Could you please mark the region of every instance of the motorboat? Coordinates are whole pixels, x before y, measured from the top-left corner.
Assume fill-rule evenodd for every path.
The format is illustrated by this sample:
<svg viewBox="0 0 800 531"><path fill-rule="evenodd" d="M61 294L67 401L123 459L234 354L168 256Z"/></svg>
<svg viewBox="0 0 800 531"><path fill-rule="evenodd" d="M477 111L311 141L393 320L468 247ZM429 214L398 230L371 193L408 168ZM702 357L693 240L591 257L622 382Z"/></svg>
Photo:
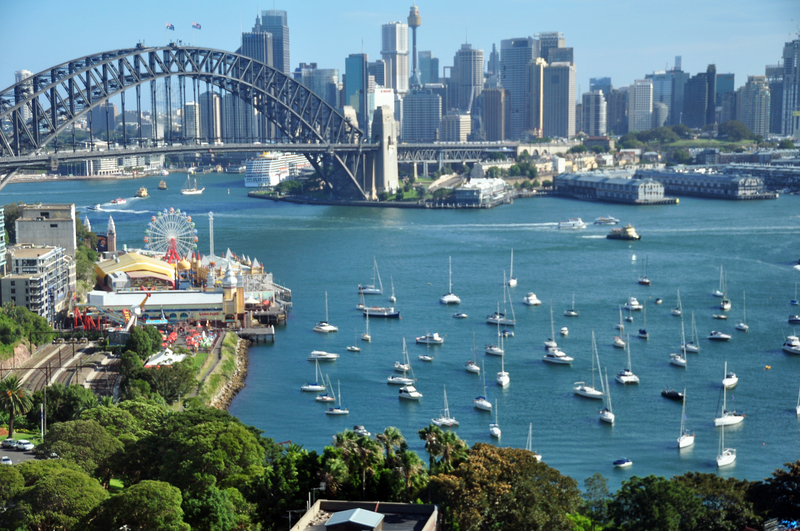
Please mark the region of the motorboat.
<svg viewBox="0 0 800 531"><path fill-rule="evenodd" d="M627 367L617 373L616 378L615 376L616 381L624 385L629 384L639 384L640 382L639 377L632 372L631 360L630 353L630 349L628 346L627 353Z"/></svg>
<svg viewBox="0 0 800 531"><path fill-rule="evenodd" d="M682 399L682 410L681 421L680 434L677 440L679 449L687 447L693 445L695 441L695 433L685 427L686 416L685 411L686 406L685 399L685 388Z"/></svg>
<svg viewBox="0 0 800 531"><path fill-rule="evenodd" d="M726 311L731 309L732 305L731 301L727 297L723 297L721 301L719 306L721 310Z"/></svg>
<svg viewBox="0 0 800 531"><path fill-rule="evenodd" d="M370 295L381 294L383 293L383 289L377 264L376 258L374 256L373 261L373 271L372 284L358 285L358 292L361 294ZM376 276L378 283L376 286L375 282Z"/></svg>
<svg viewBox="0 0 800 531"><path fill-rule="evenodd" d="M614 461L613 464L616 468L626 468L632 466L633 462L630 459L623 457L619 459Z"/></svg>
<svg viewBox="0 0 800 531"><path fill-rule="evenodd" d="M361 337L362 341L371 342L371 335L369 329L369 314L365 314L365 331L362 335Z"/></svg>
<svg viewBox="0 0 800 531"><path fill-rule="evenodd" d="M727 318L728 316L724 314L714 314L711 316L715 319L722 320L727 320Z"/></svg>
<svg viewBox="0 0 800 531"><path fill-rule="evenodd" d="M458 421L450 415L446 392L446 385L444 388L444 408L442 414L437 418L431 419L432 423L440 427L451 427L459 425Z"/></svg>
<svg viewBox="0 0 800 531"><path fill-rule="evenodd" d="M168 171L169 170L163 169L158 173L162 176L167 176L171 173Z"/></svg>
<svg viewBox="0 0 800 531"><path fill-rule="evenodd" d="M552 300L550 305L551 329L551 334L549 338L544 341L544 347L546 351L548 351L559 348L558 347L557 343L554 339L555 336L554 331L554 326L552 304Z"/></svg>
<svg viewBox="0 0 800 531"><path fill-rule="evenodd" d="M714 419L715 426L724 426L738 424L742 422L746 416L745 414L732 410L727 410L727 388L723 387L723 403L721 416Z"/></svg>
<svg viewBox="0 0 800 531"><path fill-rule="evenodd" d="M101 204L95 204L86 208L91 211L100 211L101 209Z"/></svg>
<svg viewBox="0 0 800 531"><path fill-rule="evenodd" d="M350 345L346 347L346 350L349 352L359 352L361 351L360 347L359 347L355 345Z"/></svg>
<svg viewBox="0 0 800 531"><path fill-rule="evenodd" d="M360 436L365 437L370 437L371 433L362 425L355 425L353 429L353 432Z"/></svg>
<svg viewBox="0 0 800 531"><path fill-rule="evenodd" d="M432 362L434 359L434 357L428 354L422 354L417 357L422 361L427 362Z"/></svg>
<svg viewBox="0 0 800 531"><path fill-rule="evenodd" d="M736 458L736 450L731 448L725 448L724 441L724 425L720 435L720 440L719 453L716 458L717 466L722 467L731 465L735 462Z"/></svg>
<svg viewBox="0 0 800 531"><path fill-rule="evenodd" d="M490 423L489 427L489 431L491 436L499 439L502 433L498 421L498 410L496 400L495 403L495 423Z"/></svg>
<svg viewBox="0 0 800 531"><path fill-rule="evenodd" d="M620 220L611 216L602 216L595 219L594 224L599 225L614 225L618 224Z"/></svg>
<svg viewBox="0 0 800 531"><path fill-rule="evenodd" d="M465 364L465 369L469 372L480 374L480 367L473 361L467 361Z"/></svg>
<svg viewBox="0 0 800 531"><path fill-rule="evenodd" d="M791 324L800 324L800 315L791 315L788 320L788 323Z"/></svg>
<svg viewBox="0 0 800 531"><path fill-rule="evenodd" d="M407 385L400 388L399 391L399 399L419 401L423 396L413 385Z"/></svg>
<svg viewBox="0 0 800 531"><path fill-rule="evenodd" d="M455 313L453 316L453 318L460 319L466 319L468 316L468 314L464 313Z"/></svg>
<svg viewBox="0 0 800 531"><path fill-rule="evenodd" d="M563 336L568 336L569 332L569 331L568 327L565 326L560 329L560 334Z"/></svg>
<svg viewBox="0 0 800 531"><path fill-rule="evenodd" d="M404 376L390 375L387 379L388 384L408 386L406 385L413 385L415 380Z"/></svg>
<svg viewBox="0 0 800 531"><path fill-rule="evenodd" d="M518 283L516 278L514 277L513 272L513 248L511 251L511 257L510 266L509 277L507 282L507 286L510 287L515 287Z"/></svg>
<svg viewBox="0 0 800 531"><path fill-rule="evenodd" d="M559 229L585 229L587 225L579 218L573 218L562 222L560 221L558 225Z"/></svg>
<svg viewBox="0 0 800 531"><path fill-rule="evenodd" d="M611 239L631 241L637 241L641 239L641 237L636 231L634 227L630 224L620 228L614 228L607 234L606 238Z"/></svg>
<svg viewBox="0 0 800 531"><path fill-rule="evenodd" d="M122 198L119 198L111 200L111 204L119 205L120 204L124 204L128 201L126 199Z"/></svg>
<svg viewBox="0 0 800 531"><path fill-rule="evenodd" d="M684 394L675 390L671 388L666 388L661 391L661 396L671 400L683 400Z"/></svg>
<svg viewBox="0 0 800 531"><path fill-rule="evenodd" d="M403 372L409 371L411 368L409 363L404 363L399 361L395 361L394 364L394 368L396 371Z"/></svg>
<svg viewBox="0 0 800 531"><path fill-rule="evenodd" d="M489 344L485 346L485 353L489 355L500 356L504 356L504 352L503 337L500 332L499 323L497 326L497 344Z"/></svg>
<svg viewBox="0 0 800 531"><path fill-rule="evenodd" d="M146 187L140 187L137 191L135 195L136 197L143 198L148 197L148 191Z"/></svg>
<svg viewBox="0 0 800 531"><path fill-rule="evenodd" d="M793 354L800 354L800 338L797 337L799 336L789 335L786 340L782 346L782 350L788 353Z"/></svg>
<svg viewBox="0 0 800 531"><path fill-rule="evenodd" d="M528 292L523 299L523 304L530 306L538 306L542 304L540 300L537 297L534 292Z"/></svg>
<svg viewBox="0 0 800 531"><path fill-rule="evenodd" d="M731 389L735 387L738 383L738 379L737 375L733 372L727 370L727 361L725 362L724 377L722 381L722 384L725 389Z"/></svg>
<svg viewBox="0 0 800 531"><path fill-rule="evenodd" d="M548 351L542 358L544 362L552 363L557 364L571 364L574 358L568 356L562 351L557 348L552 348L554 349Z"/></svg>
<svg viewBox="0 0 800 531"><path fill-rule="evenodd" d="M456 295L452 291L452 267L451 260L449 257L449 288L447 293L441 297L440 296L439 302L446 305L453 304L461 304L461 299Z"/></svg>
<svg viewBox="0 0 800 531"><path fill-rule="evenodd" d="M373 317L390 318L400 318L400 312L393 307L387 307L369 306L362 309L364 315L368 315Z"/></svg>
<svg viewBox="0 0 800 531"><path fill-rule="evenodd" d="M338 406L331 407L326 410L326 415L348 415L349 411L347 408L342 406L342 397L340 387L340 383L338 380L337 383L338 391L337 389L338 397Z"/></svg>
<svg viewBox="0 0 800 531"><path fill-rule="evenodd" d="M313 361L317 360L322 361L334 361L339 358L339 354L331 353L323 351L315 350L311 352L308 358L308 361Z"/></svg>
<svg viewBox="0 0 800 531"><path fill-rule="evenodd" d="M514 331L507 329L505 329L501 331L501 335L504 337L514 337Z"/></svg>
<svg viewBox="0 0 800 531"><path fill-rule="evenodd" d="M791 299L789 304L793 306L797 306L800 305L800 300L798 300L797 291L797 281L795 284L795 294L793 299Z"/></svg>
<svg viewBox="0 0 800 531"><path fill-rule="evenodd" d="M573 293L572 300L572 304L571 308L564 311L564 316L573 317L577 317L579 316L579 312L574 308L574 303L575 299L574 292Z"/></svg>
<svg viewBox="0 0 800 531"><path fill-rule="evenodd" d="M394 277L390 276L391 287L392 291L391 294L388 299L390 302L395 303L397 299L395 295L395 292L393 282L393 278Z"/></svg>
<svg viewBox="0 0 800 531"><path fill-rule="evenodd" d="M328 323L328 307L327 292L325 292L325 314L326 312L325 320L319 322L314 326L313 331L321 333L329 333L338 331L338 327L337 327Z"/></svg>
<svg viewBox="0 0 800 531"><path fill-rule="evenodd" d="M623 306L624 309L628 311L639 311L643 309L643 304L638 301L636 297L630 296L626 302Z"/></svg>
<svg viewBox="0 0 800 531"><path fill-rule="evenodd" d="M663 303L663 299L661 298L656 298L654 302L657 305L659 305Z"/></svg>
<svg viewBox="0 0 800 531"><path fill-rule="evenodd" d="M431 333L430 332L425 334L427 335L416 337L415 339L416 343L421 344L443 344L445 338L436 333L437 332Z"/></svg>
<svg viewBox="0 0 800 531"><path fill-rule="evenodd" d="M708 337L709 340L722 341L728 341L730 340L732 336L719 331L712 331Z"/></svg>

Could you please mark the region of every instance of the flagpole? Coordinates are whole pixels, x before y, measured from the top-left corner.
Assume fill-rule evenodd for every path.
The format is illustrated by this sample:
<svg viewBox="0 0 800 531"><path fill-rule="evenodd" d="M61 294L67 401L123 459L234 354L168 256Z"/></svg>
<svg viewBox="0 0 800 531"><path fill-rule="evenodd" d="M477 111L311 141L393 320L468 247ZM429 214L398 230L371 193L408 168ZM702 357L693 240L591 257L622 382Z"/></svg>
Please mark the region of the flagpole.
<svg viewBox="0 0 800 531"><path fill-rule="evenodd" d="M194 24L192 27L192 45L194 48Z"/></svg>

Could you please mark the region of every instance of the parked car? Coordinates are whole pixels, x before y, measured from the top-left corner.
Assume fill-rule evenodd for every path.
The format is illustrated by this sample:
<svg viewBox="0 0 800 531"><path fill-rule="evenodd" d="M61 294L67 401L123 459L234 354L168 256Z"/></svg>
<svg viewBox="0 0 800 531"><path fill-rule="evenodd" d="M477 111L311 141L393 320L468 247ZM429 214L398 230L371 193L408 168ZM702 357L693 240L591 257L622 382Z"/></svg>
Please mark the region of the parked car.
<svg viewBox="0 0 800 531"><path fill-rule="evenodd" d="M25 451L30 451L34 449L35 445L28 440L18 440L16 445L17 449Z"/></svg>
<svg viewBox="0 0 800 531"><path fill-rule="evenodd" d="M1 460L0 458L0 463L2 463L4 465L11 465L13 464L11 459L7 456L2 456Z"/></svg>
<svg viewBox="0 0 800 531"><path fill-rule="evenodd" d="M17 441L11 438L2 441L1 446L4 448L10 448L15 449L17 446Z"/></svg>

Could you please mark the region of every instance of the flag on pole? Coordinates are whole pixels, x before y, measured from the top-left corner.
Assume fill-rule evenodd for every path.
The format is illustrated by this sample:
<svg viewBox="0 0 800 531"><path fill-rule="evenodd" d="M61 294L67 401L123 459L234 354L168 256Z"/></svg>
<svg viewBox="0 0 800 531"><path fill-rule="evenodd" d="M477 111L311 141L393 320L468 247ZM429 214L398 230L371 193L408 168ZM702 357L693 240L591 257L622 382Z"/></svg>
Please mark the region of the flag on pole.
<svg viewBox="0 0 800 531"><path fill-rule="evenodd" d="M170 23L166 23L166 29L174 31L175 29L174 25Z"/></svg>
<svg viewBox="0 0 800 531"><path fill-rule="evenodd" d="M201 25L197 23L193 22L192 24L192 28L200 30L201 29Z"/></svg>

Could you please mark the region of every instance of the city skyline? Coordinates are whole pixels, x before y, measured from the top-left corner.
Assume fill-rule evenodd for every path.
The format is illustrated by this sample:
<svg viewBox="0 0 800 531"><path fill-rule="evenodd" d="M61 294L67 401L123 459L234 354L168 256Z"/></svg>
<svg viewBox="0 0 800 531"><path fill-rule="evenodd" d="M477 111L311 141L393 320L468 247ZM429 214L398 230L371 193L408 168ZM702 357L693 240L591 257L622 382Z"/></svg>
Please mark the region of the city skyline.
<svg viewBox="0 0 800 531"><path fill-rule="evenodd" d="M628 85L650 73L672 67L675 55L683 58L683 71L694 73L704 72L708 64L716 64L718 73L735 73L735 87L742 87L751 75L764 75L764 66L778 63L784 43L796 38L800 10L792 0L773 0L760 4L757 10L741 1L696 3L680 0L656 12L627 1L616 3L613 10L595 3L577 0L564 4L539 6L525 0L501 0L492 4L493 16L487 18L483 3L466 0L455 13L450 4L438 0L418 4L422 21L417 37L417 50L433 52L441 67L449 66L454 54L466 42L483 51L487 61L493 45L504 39L533 36L539 32L559 31L574 49L577 73L576 96L589 91L589 77L610 77L615 87ZM15 71L25 69L35 72L89 54L133 46L143 40L147 46L161 46L169 40L182 40L184 44L234 51L241 45L241 32L251 30L256 14L273 6L227 6L222 10L216 2L198 2L166 5L144 0L120 24L118 8L91 0L83 13L60 9L64 2L44 0L36 22L36 39L30 39L31 29L23 24L11 24L5 36L10 42L26 44L0 57L1 87L13 85ZM372 60L380 57L382 25L395 21L405 22L411 2L393 2L376 6L361 0L354 0L341 9L322 2L296 2L289 5L275 4L273 9L286 10L291 34L291 71L301 63L317 62L321 68L337 68L343 73L346 56L363 50ZM81 32L81 39L61 38L45 39L41 36L66 33L87 25L86 11L92 30ZM23 21L27 12L19 4L4 6L9 20ZM165 31L166 22L175 25L175 31ZM202 25L200 30L192 30L192 22ZM328 38L333 30L339 33L337 39Z"/></svg>

